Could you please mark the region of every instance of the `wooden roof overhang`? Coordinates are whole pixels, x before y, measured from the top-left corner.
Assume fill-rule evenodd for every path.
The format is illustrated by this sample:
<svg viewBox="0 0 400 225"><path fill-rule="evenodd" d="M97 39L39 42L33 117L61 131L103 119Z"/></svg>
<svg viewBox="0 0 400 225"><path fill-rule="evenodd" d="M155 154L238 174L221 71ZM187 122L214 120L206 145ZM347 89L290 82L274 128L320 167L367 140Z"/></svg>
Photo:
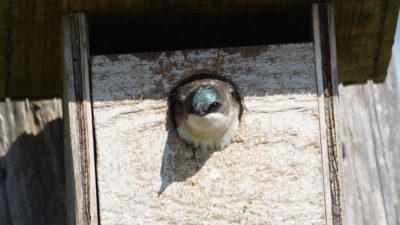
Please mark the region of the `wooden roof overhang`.
<svg viewBox="0 0 400 225"><path fill-rule="evenodd" d="M167 50L176 48L207 47L214 47L222 45L236 45L242 41L246 44L301 42L310 37L306 18L310 16L311 4L317 2L328 2L323 0L190 0L72 0L55 1L50 0L17 1L11 0L1 0L0 5L0 97L43 97L60 96L62 92L63 57L62 24L63 13L82 11L88 15L91 35L91 53L105 54L130 50L135 51ZM333 0L340 81L345 84L356 83L363 83L369 80L380 82L385 79L387 67L390 59L400 2L396 0ZM182 34L189 35L191 41L182 46ZM250 39L245 37L244 32L249 32ZM187 28L190 32L181 32ZM168 35L173 32L180 35ZM199 32L190 36L195 30Z"/></svg>

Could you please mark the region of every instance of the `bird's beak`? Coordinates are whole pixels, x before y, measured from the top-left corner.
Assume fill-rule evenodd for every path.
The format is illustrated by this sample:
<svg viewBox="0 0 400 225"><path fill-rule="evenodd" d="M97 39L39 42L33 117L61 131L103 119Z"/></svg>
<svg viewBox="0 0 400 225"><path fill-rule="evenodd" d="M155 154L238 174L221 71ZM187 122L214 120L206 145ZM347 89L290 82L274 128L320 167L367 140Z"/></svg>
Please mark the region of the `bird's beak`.
<svg viewBox="0 0 400 225"><path fill-rule="evenodd" d="M192 107L190 111L191 113L196 115L200 117L202 117L206 115L207 113L207 108L206 108L202 105L192 105Z"/></svg>
<svg viewBox="0 0 400 225"><path fill-rule="evenodd" d="M198 117L202 117L206 115L206 112L202 110L198 111L195 111L195 115L200 116Z"/></svg>

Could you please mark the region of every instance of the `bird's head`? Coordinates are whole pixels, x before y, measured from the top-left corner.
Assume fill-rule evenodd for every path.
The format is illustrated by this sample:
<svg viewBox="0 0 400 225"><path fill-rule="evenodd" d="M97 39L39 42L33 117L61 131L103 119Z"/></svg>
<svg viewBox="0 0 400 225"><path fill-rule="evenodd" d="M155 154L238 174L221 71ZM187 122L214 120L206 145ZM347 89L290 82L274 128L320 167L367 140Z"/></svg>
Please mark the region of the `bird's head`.
<svg viewBox="0 0 400 225"><path fill-rule="evenodd" d="M204 85L197 88L190 93L186 101L186 103L188 107L190 113L202 117L210 113L214 113L220 110L221 110L222 102L221 95L218 90L214 87L210 85Z"/></svg>
<svg viewBox="0 0 400 225"><path fill-rule="evenodd" d="M220 149L227 145L233 137L239 125L243 109L238 88L233 82L226 78L221 76L206 74L202 74L192 76L178 83L171 91L169 97L170 117L180 137L188 143L196 147Z"/></svg>

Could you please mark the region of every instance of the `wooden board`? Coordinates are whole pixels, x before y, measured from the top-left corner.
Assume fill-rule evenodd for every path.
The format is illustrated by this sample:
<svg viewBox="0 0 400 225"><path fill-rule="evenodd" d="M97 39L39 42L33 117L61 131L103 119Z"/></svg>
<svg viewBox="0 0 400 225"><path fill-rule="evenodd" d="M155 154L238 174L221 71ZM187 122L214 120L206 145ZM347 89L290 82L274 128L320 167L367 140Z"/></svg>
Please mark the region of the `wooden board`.
<svg viewBox="0 0 400 225"><path fill-rule="evenodd" d="M347 223L353 225L359 224L372 225L378 224L391 225L400 223L400 209L397 205L400 201L400 168L399 164L400 156L400 121L398 117L400 110L400 91L395 70L395 65L392 61L385 84L374 84L370 82L364 85L340 86L340 109L343 114L342 133L344 164L345 176L344 176Z"/></svg>
<svg viewBox="0 0 400 225"><path fill-rule="evenodd" d="M318 97L320 117L321 139L322 157L324 173L324 184L327 190L331 190L325 192L325 196L327 208L327 224L339 225L344 223L345 219L343 196L342 198L343 186L342 159L340 133L338 132L340 121L340 116L338 108L338 99L339 95L338 88L338 84L336 50L335 34L333 17L332 4L328 3L326 4L314 4L312 12L313 14L313 24L314 46L316 61L316 68L318 88Z"/></svg>
<svg viewBox="0 0 400 225"><path fill-rule="evenodd" d="M0 3L0 99L5 96L12 97L30 96L36 97L61 96L62 90L62 79L63 63L62 52L63 51L62 38L61 4L56 1L40 0L26 2L12 1L7 0Z"/></svg>
<svg viewBox="0 0 400 225"><path fill-rule="evenodd" d="M376 82L381 82L385 79L394 41L394 36L396 29L397 20L399 13L400 1L396 0L361 0L336 0L334 1L337 36L339 75L344 84L355 83L362 83L370 79Z"/></svg>
<svg viewBox="0 0 400 225"><path fill-rule="evenodd" d="M299 44L221 49L199 50L125 55L97 56L93 58L92 75L93 106L97 153L97 171L100 220L101 224L169 224L184 223L233 224L237 223L284 224L326 224L320 133L314 53L313 44ZM202 71L217 73L230 77L238 84L244 95L246 108L239 134L233 144L223 151L211 152L201 152L198 160L190 160L191 152L166 125L166 93L178 79Z"/></svg>
<svg viewBox="0 0 400 225"><path fill-rule="evenodd" d="M73 13L64 15L64 55L65 62L64 87L63 107L64 117L64 134L66 172L68 224L86 225L97 224L97 206L96 183L93 134L89 77L89 48L86 16L82 13Z"/></svg>

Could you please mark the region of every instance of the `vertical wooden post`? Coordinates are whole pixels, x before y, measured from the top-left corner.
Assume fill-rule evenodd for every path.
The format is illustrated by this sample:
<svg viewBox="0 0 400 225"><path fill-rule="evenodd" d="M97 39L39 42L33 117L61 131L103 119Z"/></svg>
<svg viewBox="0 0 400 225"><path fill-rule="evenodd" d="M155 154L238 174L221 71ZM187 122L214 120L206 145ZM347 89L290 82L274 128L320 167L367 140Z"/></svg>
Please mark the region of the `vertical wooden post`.
<svg viewBox="0 0 400 225"><path fill-rule="evenodd" d="M96 184L95 161L92 117L90 91L89 66L89 47L87 25L84 13L70 13L65 15L63 19L64 33L64 69L65 67L63 106L65 126L65 140L66 163L68 216L69 224L88 225L98 224Z"/></svg>
<svg viewBox="0 0 400 225"><path fill-rule="evenodd" d="M339 134L337 131L339 127L338 82L336 51L335 34L332 3L321 3L312 5L314 44L316 65L318 94L321 132L321 144L324 178L325 195L326 215L327 225L336 225L345 224L343 195L342 152Z"/></svg>

